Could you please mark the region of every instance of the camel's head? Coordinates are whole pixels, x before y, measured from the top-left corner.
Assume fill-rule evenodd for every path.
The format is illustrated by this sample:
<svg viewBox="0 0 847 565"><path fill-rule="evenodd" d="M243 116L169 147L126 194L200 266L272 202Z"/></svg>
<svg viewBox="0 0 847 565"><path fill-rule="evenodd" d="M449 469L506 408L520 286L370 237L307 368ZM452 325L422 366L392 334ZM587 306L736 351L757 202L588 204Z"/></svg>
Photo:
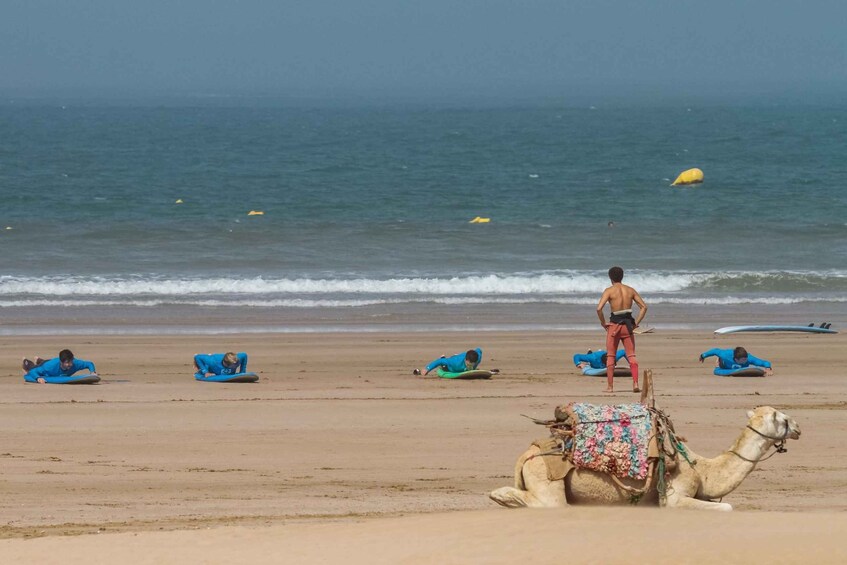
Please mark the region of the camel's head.
<svg viewBox="0 0 847 565"><path fill-rule="evenodd" d="M800 427L794 419L770 406L761 406L747 412L749 419L748 425L763 435L775 439L799 439L801 432Z"/></svg>

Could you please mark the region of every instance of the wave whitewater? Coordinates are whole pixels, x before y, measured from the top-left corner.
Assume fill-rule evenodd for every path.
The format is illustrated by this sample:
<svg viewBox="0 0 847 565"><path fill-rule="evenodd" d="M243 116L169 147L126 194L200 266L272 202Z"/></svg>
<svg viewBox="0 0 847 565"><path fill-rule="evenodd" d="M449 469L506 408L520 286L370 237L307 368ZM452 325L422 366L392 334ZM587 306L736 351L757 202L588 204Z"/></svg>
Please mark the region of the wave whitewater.
<svg viewBox="0 0 847 565"><path fill-rule="evenodd" d="M0 276L0 300L70 297L126 297L154 299L168 297L230 297L257 295L266 300L319 295L333 295L337 299L349 296L371 295L382 298L394 295L427 297L464 296L469 300L473 297L508 297L528 295L547 295L572 298L579 295L595 295L609 284L604 273L578 271L474 275L450 277L343 278L195 277L171 278L157 275L141 276L60 276L28 277ZM626 282L636 287L643 295L677 293L784 293L790 295L805 292L822 293L847 291L847 271L774 271L770 272L635 272L627 274Z"/></svg>
<svg viewBox="0 0 847 565"><path fill-rule="evenodd" d="M168 299L146 300L105 300L96 298L87 300L46 299L32 300L8 300L0 299L0 308L57 307L156 307L165 306L270 308L351 308L386 305L415 304L469 305L510 305L533 304L582 305L596 305L596 298L579 297L565 298L505 298L483 297L430 297L432 298L339 300L327 299L212 300L184 300ZM685 298L657 296L649 298L650 304L699 305L739 305L743 304L786 305L808 303L847 303L847 296L806 296L784 297L773 296L757 297L730 296L722 297L702 297L694 296Z"/></svg>

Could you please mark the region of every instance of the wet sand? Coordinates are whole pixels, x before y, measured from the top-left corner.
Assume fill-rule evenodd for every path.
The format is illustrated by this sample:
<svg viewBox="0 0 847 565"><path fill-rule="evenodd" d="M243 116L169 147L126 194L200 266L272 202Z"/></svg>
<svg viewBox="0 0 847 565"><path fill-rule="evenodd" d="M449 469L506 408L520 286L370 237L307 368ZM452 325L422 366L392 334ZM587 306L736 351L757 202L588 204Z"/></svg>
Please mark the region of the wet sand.
<svg viewBox="0 0 847 565"><path fill-rule="evenodd" d="M550 417L555 406L569 401L624 402L635 401L628 378L616 378L617 395L603 396L604 379L579 376L569 361L572 353L602 346L602 332L534 332L362 334L277 334L226 336L15 337L3 339L0 381L1 537L0 560L23 562L174 562L271 561L316 562L343 557L349 562L508 562L526 558L528 548L546 562L566 551L568 561L614 561L647 554L645 547L669 546L658 561L686 554L693 562L715 557L732 563L757 556L790 563L803 554L823 562L844 561L839 537L824 534L847 527L847 471L842 461L847 427L847 400L842 357L846 336L740 335L715 338L708 332L659 331L638 338L640 366L654 370L657 399L698 454L712 456L729 447L746 422L745 410L767 403L795 417L804 432L802 438L755 470L737 490L724 499L737 509L730 518L710 513L574 508L551 511L508 511L488 500L488 491L511 483L515 458L545 431L519 415ZM92 386L26 385L17 369L22 355L49 355L69 346L79 357L95 361L104 381ZM193 352L246 350L261 382L250 385L197 383L190 373ZM485 349L483 366L503 371L490 381L451 381L411 376L411 369L439 355L474 346ZM711 376L711 366L696 363L701 350L740 345L776 364L772 378L728 379ZM716 540L735 549L716 555Z"/></svg>

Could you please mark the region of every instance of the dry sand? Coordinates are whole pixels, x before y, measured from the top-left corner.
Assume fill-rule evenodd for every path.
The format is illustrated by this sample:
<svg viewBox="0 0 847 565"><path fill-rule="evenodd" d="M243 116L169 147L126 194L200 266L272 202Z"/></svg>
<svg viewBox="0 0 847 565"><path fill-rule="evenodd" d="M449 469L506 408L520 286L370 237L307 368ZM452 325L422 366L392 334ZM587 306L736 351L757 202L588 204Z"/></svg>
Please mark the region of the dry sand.
<svg viewBox="0 0 847 565"><path fill-rule="evenodd" d="M632 559L740 562L763 558L779 562L844 562L841 532L847 532L847 471L843 462L847 419L847 396L842 367L846 336L767 335L713 336L706 332L661 332L638 339L640 364L654 370L658 401L698 453L709 457L730 446L746 421L745 410L757 405L773 405L797 419L804 433L801 439L754 471L736 492L723 499L736 507L734 515L659 510L570 508L547 511L505 511L486 498L489 490L511 484L515 458L544 431L519 415L550 417L555 406L568 401L634 402L628 379L617 378L617 395L602 396L603 379L578 376L569 361L571 353L601 346L602 332L445 334L286 334L225 337L30 337L5 339L0 352L4 373L0 374L0 495L0 537L0 562L281 562L502 563L519 561L620 562ZM22 355L50 355L66 346L96 363L104 383L92 386L26 385L17 369ZM192 353L236 348L250 352L250 368L263 376L257 385L195 383L190 366ZM489 381L449 381L411 375L411 369L438 355L477 345L485 349L484 367L500 367L502 374ZM740 344L775 363L775 375L757 379L720 379L695 359L706 348Z"/></svg>

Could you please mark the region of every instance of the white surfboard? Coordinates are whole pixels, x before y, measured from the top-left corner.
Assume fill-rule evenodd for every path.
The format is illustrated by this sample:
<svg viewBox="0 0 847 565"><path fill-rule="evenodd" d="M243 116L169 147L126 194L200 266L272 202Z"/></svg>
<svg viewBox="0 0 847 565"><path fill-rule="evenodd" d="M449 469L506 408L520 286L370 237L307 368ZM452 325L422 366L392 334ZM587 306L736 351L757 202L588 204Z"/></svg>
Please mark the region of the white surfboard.
<svg viewBox="0 0 847 565"><path fill-rule="evenodd" d="M714 331L715 334L726 334L742 332L794 332L813 333L834 334L839 333L835 330L812 326L782 325L752 325L748 326L733 326L721 328Z"/></svg>

